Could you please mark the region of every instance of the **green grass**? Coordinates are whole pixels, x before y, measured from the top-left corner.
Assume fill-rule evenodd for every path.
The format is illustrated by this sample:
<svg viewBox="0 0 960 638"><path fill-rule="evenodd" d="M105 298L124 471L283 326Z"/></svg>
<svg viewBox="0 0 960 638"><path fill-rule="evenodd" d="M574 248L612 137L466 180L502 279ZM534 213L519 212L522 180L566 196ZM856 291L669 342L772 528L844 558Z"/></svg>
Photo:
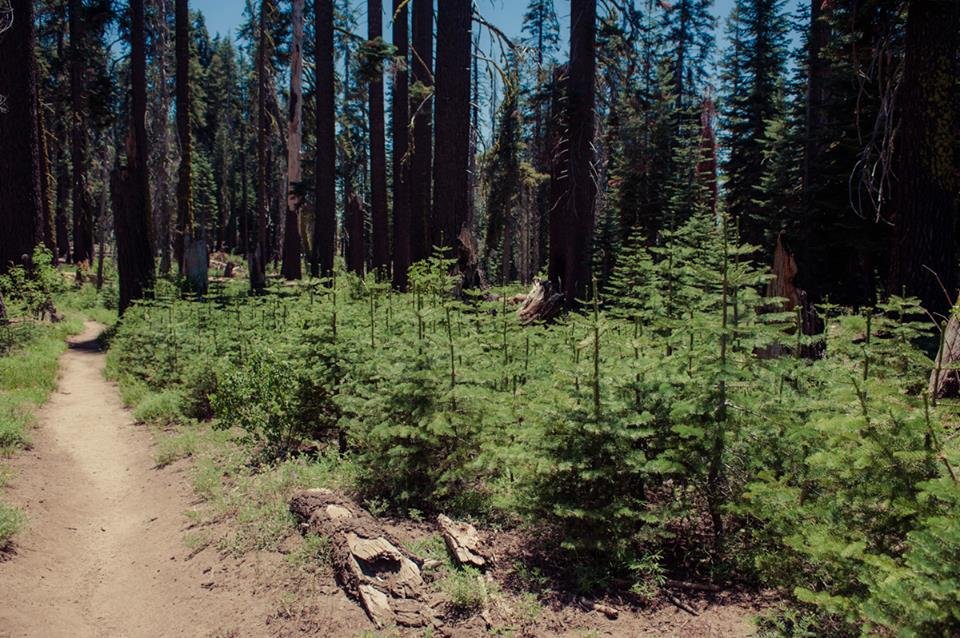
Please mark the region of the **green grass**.
<svg viewBox="0 0 960 638"><path fill-rule="evenodd" d="M133 413L135 419L140 423L162 426L183 422L182 397L178 392L169 390L157 393L148 393L140 400Z"/></svg>
<svg viewBox="0 0 960 638"><path fill-rule="evenodd" d="M3 548L11 540L13 536L21 531L26 522L26 518L20 510L8 506L0 502L0 548Z"/></svg>

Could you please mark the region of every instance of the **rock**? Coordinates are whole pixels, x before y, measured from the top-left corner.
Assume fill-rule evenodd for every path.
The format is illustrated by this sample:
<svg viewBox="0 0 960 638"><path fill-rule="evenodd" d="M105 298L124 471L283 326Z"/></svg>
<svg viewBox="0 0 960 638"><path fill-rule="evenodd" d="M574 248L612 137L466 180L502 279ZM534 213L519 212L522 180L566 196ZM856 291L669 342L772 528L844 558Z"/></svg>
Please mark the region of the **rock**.
<svg viewBox="0 0 960 638"><path fill-rule="evenodd" d="M479 535L475 527L469 524L454 521L441 513L437 519L441 534L450 552L459 564L483 569L487 567L488 562L481 552L481 545Z"/></svg>

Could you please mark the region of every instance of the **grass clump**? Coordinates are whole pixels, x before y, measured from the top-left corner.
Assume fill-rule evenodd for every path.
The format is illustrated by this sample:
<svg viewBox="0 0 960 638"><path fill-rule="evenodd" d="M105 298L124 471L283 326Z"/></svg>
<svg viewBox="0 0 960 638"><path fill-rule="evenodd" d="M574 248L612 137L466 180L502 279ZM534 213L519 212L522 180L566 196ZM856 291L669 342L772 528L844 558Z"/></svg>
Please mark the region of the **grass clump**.
<svg viewBox="0 0 960 638"><path fill-rule="evenodd" d="M20 532L26 524L26 518L20 510L0 503L0 548L4 547L9 543L13 536Z"/></svg>
<svg viewBox="0 0 960 638"><path fill-rule="evenodd" d="M137 422L151 425L164 426L179 423L183 421L182 398L178 392L170 390L157 393L149 393L142 399L133 412L134 417Z"/></svg>

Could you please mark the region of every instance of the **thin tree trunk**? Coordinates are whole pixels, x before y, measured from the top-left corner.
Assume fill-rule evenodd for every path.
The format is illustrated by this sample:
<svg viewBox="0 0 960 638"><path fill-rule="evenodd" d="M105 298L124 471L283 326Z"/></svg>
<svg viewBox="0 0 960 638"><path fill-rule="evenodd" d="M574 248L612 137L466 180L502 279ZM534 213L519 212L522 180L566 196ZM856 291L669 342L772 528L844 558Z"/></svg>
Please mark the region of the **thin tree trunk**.
<svg viewBox="0 0 960 638"><path fill-rule="evenodd" d="M71 125L72 197L73 207L73 259L75 263L85 262L90 263L93 257L93 224L91 208L86 189L87 146L84 89L83 56L84 24L80 0L69 0L70 63Z"/></svg>
<svg viewBox="0 0 960 638"><path fill-rule="evenodd" d="M32 0L12 0L11 5L15 18L11 27L0 39L0 94L5 97L6 112L0 112L0 138L3 142L3 150L0 154L0 224L4 236L0 243L0 272L4 272L10 263L21 263L24 255L29 259L35 247L43 241L43 216L38 106L37 66L34 55L36 38Z"/></svg>
<svg viewBox="0 0 960 638"><path fill-rule="evenodd" d="M50 180L50 167L47 142L47 134L40 96L39 88L36 93L37 99L36 107L37 130L40 178L41 203L42 207L42 228L44 245L50 252L54 260L57 260L56 234L50 196L49 184Z"/></svg>
<svg viewBox="0 0 960 638"><path fill-rule="evenodd" d="M267 110L267 41L266 16L269 6L269 0L261 0L258 31L258 40L256 70L257 82L257 173L256 196L256 239L252 254L248 255L251 289L256 292L262 292L266 284L266 262L268 258L268 224L269 216L267 194L268 164L267 132L269 128L269 118Z"/></svg>
<svg viewBox="0 0 960 638"><path fill-rule="evenodd" d="M192 151L190 124L191 99L189 70L190 64L189 39L190 29L188 0L176 0L175 11L176 100L176 117L180 155L177 194L177 218L174 236L174 252L181 274L185 273L184 255L186 247L192 237L193 229L191 157Z"/></svg>
<svg viewBox="0 0 960 638"><path fill-rule="evenodd" d="M956 238L960 174L957 169L960 109L955 92L960 46L960 4L950 0L910 0L907 19L904 75L898 98L900 120L893 164L892 208L896 230L892 248L890 291L896 294L905 293L920 298L926 309L946 314L957 292ZM946 298L942 286L951 297Z"/></svg>
<svg viewBox="0 0 960 638"><path fill-rule="evenodd" d="M433 96L413 102L414 114L413 151L411 159L410 181L411 217L411 262L417 262L429 256L431 249L428 220L432 218L431 194L433 154ZM413 0L412 22L413 32L412 36L413 48L411 59L414 82L424 88L432 87L434 82L433 71L433 0Z"/></svg>
<svg viewBox="0 0 960 638"><path fill-rule="evenodd" d="M336 178L335 167L336 149L335 126L335 80L334 75L333 0L315 0L315 47L317 59L316 70L316 127L316 204L311 274L315 276L328 276L333 272L336 226Z"/></svg>
<svg viewBox="0 0 960 638"><path fill-rule="evenodd" d="M385 138L384 93L382 67L378 64L379 71L369 84L369 116L370 138L371 186L372 254L372 266L378 277L383 277L390 264L389 248L390 244L387 205ZM368 41L382 41L382 0L368 0Z"/></svg>
<svg viewBox="0 0 960 638"><path fill-rule="evenodd" d="M170 95L167 89L168 83L168 58L169 36L167 22L169 7L168 0L155 0L156 9L154 38L156 51L154 62L157 66L158 100L159 106L155 124L159 129L158 139L159 153L159 160L157 164L155 205L154 215L156 219L155 228L160 257L159 271L166 276L171 271L171 240L170 233L171 211L169 206L170 200L170 176L167 162L170 150L170 130L168 119L170 108Z"/></svg>
<svg viewBox="0 0 960 638"><path fill-rule="evenodd" d="M303 10L304 0L293 0L292 10L291 79L288 135L287 146L288 160L286 212L282 273L285 279L290 280L300 279L302 275L301 262L300 213L302 202L300 193L302 177L300 156L302 136L302 83L303 63L302 52L303 30Z"/></svg>
<svg viewBox="0 0 960 638"><path fill-rule="evenodd" d="M393 148L393 286L400 291L406 290L408 283L408 272L411 262L411 220L410 197L410 162L407 156L409 149L409 94L407 64L408 60L408 14L406 0L394 0L393 44L396 49L398 64L394 77L392 106Z"/></svg>
<svg viewBox="0 0 960 638"><path fill-rule="evenodd" d="M362 199L355 193L349 192L345 211L347 232L347 264L348 270L362 277L364 273L365 252L364 235L364 208Z"/></svg>
<svg viewBox="0 0 960 638"><path fill-rule="evenodd" d="M436 120L434 180L434 208L435 228L438 232L434 239L436 245L454 249L462 272L466 272L474 256L470 256L471 248L461 237L461 233L471 233L468 226L469 186L471 53L472 47L471 30L472 0L445 0L439 4L437 27L436 97Z"/></svg>

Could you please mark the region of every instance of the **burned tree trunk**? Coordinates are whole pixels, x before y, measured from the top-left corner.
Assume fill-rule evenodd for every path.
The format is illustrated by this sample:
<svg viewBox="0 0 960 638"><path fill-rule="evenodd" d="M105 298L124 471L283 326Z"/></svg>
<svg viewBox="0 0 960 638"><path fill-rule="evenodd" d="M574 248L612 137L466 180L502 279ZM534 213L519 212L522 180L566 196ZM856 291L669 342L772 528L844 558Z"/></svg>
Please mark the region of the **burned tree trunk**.
<svg viewBox="0 0 960 638"><path fill-rule="evenodd" d="M421 573L423 561L403 548L371 515L351 501L327 490L316 489L298 492L291 500L290 510L299 522L302 531L316 533L330 540L333 566L338 582L348 595L359 601L377 626L381 628L389 626L424 627L438 624L431 609L425 602L424 582Z"/></svg>

